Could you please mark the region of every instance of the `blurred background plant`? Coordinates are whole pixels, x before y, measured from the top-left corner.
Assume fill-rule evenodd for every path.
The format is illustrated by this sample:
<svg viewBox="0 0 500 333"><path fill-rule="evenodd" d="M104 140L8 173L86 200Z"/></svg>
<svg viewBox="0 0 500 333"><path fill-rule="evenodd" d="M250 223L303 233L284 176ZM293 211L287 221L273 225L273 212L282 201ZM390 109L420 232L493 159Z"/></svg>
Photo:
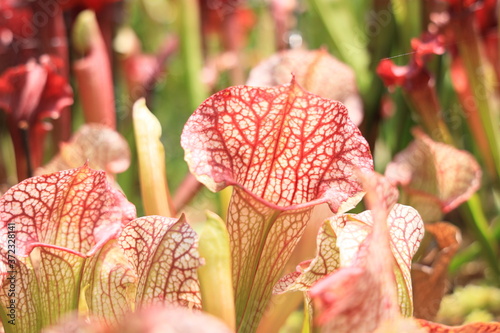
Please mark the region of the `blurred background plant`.
<svg viewBox="0 0 500 333"><path fill-rule="evenodd" d="M0 8L0 108L0 177L1 191L29 176L55 156L66 141L86 122L97 122L117 130L129 143L132 157L129 169L116 176L116 181L142 217L145 212L141 192L132 106L141 96L161 124L161 141L166 148L164 160L167 177L157 186L167 186L172 194L171 211L186 212L190 223L206 220L203 206L224 216L225 194L214 194L201 187L188 172L180 142L181 131L187 119L203 100L213 93L229 86L243 84L252 77L251 84L271 85L286 82L292 71L302 86L320 95L328 92L314 91L314 87L333 86L335 91L345 89L344 93L331 98L340 99L359 94L359 127L372 148L376 170L382 173L397 154L403 151L413 139L411 129L419 125L430 139L468 151L479 163L482 173L473 172L479 179L467 183L464 192L473 187L461 200L451 199L444 187L460 180L431 178L427 175L450 172L436 163L439 158L431 156L431 171L417 179L434 182L432 186L396 181L405 192L401 202L412 202L407 195L412 189L438 198L438 212L424 222L448 221L459 227L463 240L448 269L453 287L473 282L498 287L500 279L499 245L500 237L500 120L498 99L500 75L498 5L494 0L473 1L349 0L205 0L51 1L1 0ZM312 55L279 53L289 49L323 50ZM352 72L335 67L331 55L351 68ZM254 82L266 75L274 76L274 82ZM259 73L249 72L268 57ZM70 98L69 83L73 89L73 105ZM344 88L353 80L353 88ZM455 160L451 154L443 160Z"/></svg>

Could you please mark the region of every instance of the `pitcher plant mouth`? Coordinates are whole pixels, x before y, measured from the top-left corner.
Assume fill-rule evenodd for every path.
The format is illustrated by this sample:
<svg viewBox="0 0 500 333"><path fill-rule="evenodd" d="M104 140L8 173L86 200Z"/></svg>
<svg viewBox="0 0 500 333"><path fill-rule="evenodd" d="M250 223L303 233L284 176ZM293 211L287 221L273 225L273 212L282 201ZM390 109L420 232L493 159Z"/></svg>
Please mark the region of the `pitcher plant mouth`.
<svg viewBox="0 0 500 333"><path fill-rule="evenodd" d="M228 88L212 96L201 104L185 125L180 143L185 148L185 158L193 174L212 191L218 191L229 185L241 188L254 199L277 210L301 209L312 201L316 204L330 201L333 211L338 211L340 204L348 198L345 192L354 195L361 191L349 166L359 163L361 168L372 168L370 151L356 126L348 118L346 109L341 103L323 98L304 91L293 78L291 83L273 88L264 88L240 86ZM333 203L334 188L328 187L330 183L341 184L337 194L342 198ZM331 175L320 167L339 170L339 175ZM349 162L345 156L352 156L356 159ZM339 140L351 134L346 142ZM311 156L317 156L319 160L313 161ZM301 171L309 166L313 169Z"/></svg>
<svg viewBox="0 0 500 333"><path fill-rule="evenodd" d="M304 91L293 78L290 84L269 88L238 86L229 88L210 97L195 111L186 124L180 141L186 152L185 158L193 174L212 191L217 191L229 185L235 186L229 207L227 223L233 252L233 281L235 292L238 329L244 333L254 330L271 295L272 288L304 229L313 206L328 202L332 211L337 212L353 208L362 197L362 190L354 174L354 168L369 170L373 168L369 146L348 116L346 108L340 103Z"/></svg>
<svg viewBox="0 0 500 333"><path fill-rule="evenodd" d="M96 171L85 165L78 168L30 178L11 188L0 198L0 215L3 226L0 236L2 240L2 283L12 272L17 282L15 290L4 283L0 293L0 301L4 304L16 303L19 319L18 323L26 332L38 332L43 326L55 324L66 313L77 310L83 303L90 315L99 317L113 327L133 309L168 303L198 309L201 305L197 275L197 268L201 263L197 251L197 237L182 215L179 219L154 216L135 219L135 209L118 190L112 187L103 171ZM16 251L8 247L13 229L16 235ZM0 315L4 323L8 322L8 313L1 310ZM16 295L25 295L27 300L17 303ZM66 293L64 297L56 297L62 290ZM59 274L64 274L65 278L61 279Z"/></svg>

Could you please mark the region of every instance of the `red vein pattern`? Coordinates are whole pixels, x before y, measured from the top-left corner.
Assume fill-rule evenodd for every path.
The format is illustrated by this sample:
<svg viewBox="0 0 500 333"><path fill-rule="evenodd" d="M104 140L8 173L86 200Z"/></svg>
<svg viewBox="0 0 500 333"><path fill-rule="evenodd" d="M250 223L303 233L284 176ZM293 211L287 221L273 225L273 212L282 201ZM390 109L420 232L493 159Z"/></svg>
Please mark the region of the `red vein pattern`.
<svg viewBox="0 0 500 333"><path fill-rule="evenodd" d="M289 291L300 291L307 292L315 282L332 272L340 266L339 248L337 246L337 238L333 230L329 221L325 221L318 234L317 241L317 254L315 258L310 261L303 262L297 267L297 271L289 274L279 280L278 284L274 288L273 292L277 294L283 293Z"/></svg>
<svg viewBox="0 0 500 333"><path fill-rule="evenodd" d="M21 332L38 332L40 328L55 322L65 313L77 309L83 271L88 258L93 256L110 240L117 237L122 225L127 223L135 214L135 210L122 194L110 186L103 172L92 170L85 165L79 168L28 179L9 189L0 200L0 238L3 252L7 252L8 225L14 225L15 231L16 263L18 271L16 287L17 299L20 304L27 303L18 309L18 316L31 321L36 315L36 321L23 323L18 327ZM7 301L5 278L0 298L5 305ZM3 268L13 269L7 261ZM2 275L9 274L5 270Z"/></svg>
<svg viewBox="0 0 500 333"><path fill-rule="evenodd" d="M38 287L35 274L30 261L25 258L19 258L11 267L12 261L9 262L9 254L4 248L0 248L0 261L2 265L0 272L0 318L3 323L7 323L13 318L5 316L11 312L7 307L10 303L11 298L15 300L15 326L10 326L15 333L39 332L42 327L42 314L38 311L36 302L32 295L38 295ZM8 296L15 288L15 297ZM0 329L2 328L0 323Z"/></svg>
<svg viewBox="0 0 500 333"><path fill-rule="evenodd" d="M178 219L156 216L149 216L133 220L124 228L118 240L119 244L124 251L127 258L137 275L138 280L135 298L136 309L152 304L161 304L166 303L197 308L201 308L201 299L197 274L197 269L201 264L197 250L197 237L195 233L182 217Z"/></svg>
<svg viewBox="0 0 500 333"><path fill-rule="evenodd" d="M303 204L319 198L328 202L335 213L349 199L360 192L361 188L353 174L353 167L371 170L373 165L369 147L357 128L347 117L347 109L340 103L305 92L293 80L292 83L274 88L232 87L213 95L202 104L189 119L184 128L181 140L190 169L211 191L217 191L229 185L239 186L267 204L283 208Z"/></svg>
<svg viewBox="0 0 500 333"><path fill-rule="evenodd" d="M90 261L86 264L84 276L82 284L88 286L85 290L85 299L91 314L101 319L101 321L110 327L115 327L118 323L122 322L126 315L132 311L132 305L135 300L133 296L135 292L137 283L137 275L129 263L120 247L118 245L116 240L112 240L105 245L96 256L92 257Z"/></svg>
<svg viewBox="0 0 500 333"><path fill-rule="evenodd" d="M2 226L0 233L0 240L6 245L7 223L16 223L16 237L17 255L22 256L28 255L35 246L48 246L63 249L83 257L91 256L106 240L117 236L120 230L121 224L127 222L134 211L132 204L128 203L122 194L112 188L106 180L105 173L93 170L85 165L79 168L36 177L25 180L7 191L0 200L0 214ZM117 202L122 206L116 207ZM125 211L126 215L121 212Z"/></svg>
<svg viewBox="0 0 500 333"><path fill-rule="evenodd" d="M41 327L45 327L56 323L65 314L78 308L80 286L80 281L86 260L78 255L56 248L39 247L39 256L40 260L38 263L39 270L35 270L35 274L37 278L38 290L36 309L44 314L41 318ZM32 259L33 263L36 260ZM35 295L30 296L35 298Z"/></svg>
<svg viewBox="0 0 500 333"><path fill-rule="evenodd" d="M398 287L399 303L403 314L408 315L412 315L412 289L410 269L411 267L411 259L417 250L424 233L424 229L422 221L417 211L411 207L397 204L396 203L386 219L390 234L390 243L392 255L395 259L402 281L398 281ZM340 249L340 266L351 266L358 256L359 248L361 244L371 231L373 227L373 219L371 211L367 211L354 215L348 214L332 217L331 222L334 230L338 238L337 245ZM380 253L375 256L379 257Z"/></svg>
<svg viewBox="0 0 500 333"><path fill-rule="evenodd" d="M309 262L302 263L297 267L297 271L282 278L275 287L274 292L279 293L290 291L309 291L314 283L340 268L339 272L333 278L328 278L318 284L328 288L329 281L333 280L333 285L340 286L337 290L333 289L337 295L333 296L334 302L326 295L326 308L331 307L335 309L327 316L340 316L342 323L344 319L352 323L351 318L343 316L339 308L353 302L352 297L349 293L355 281L373 288L374 286L369 286L370 282L376 283L367 271L368 265L363 264L366 249L362 250L366 238L373 228L372 223L367 224L361 223L355 218L364 214L335 216L325 223L319 233L317 241L318 247L316 257ZM377 206L381 220L386 220L388 211L393 207L397 200L398 192L384 177L374 172L357 172L367 192L365 199L369 206ZM399 294L402 299L399 303L411 314L411 299L409 300L408 291L402 286ZM342 296L347 297L344 305L335 305L335 303L341 302ZM360 307L355 311L360 312L363 306L359 303L354 303L354 307ZM416 250L416 248L407 252L410 260ZM365 266L364 270L359 267L347 268L360 263ZM313 314L312 302L309 302L309 312ZM410 261L402 271L405 272L409 270ZM388 223L391 227L397 224L389 219ZM344 227L347 224L354 224L352 229ZM336 233L332 228L330 221L334 222ZM350 330L354 328L349 325L342 328ZM403 275L409 279L409 272L405 275L401 273L397 276ZM341 266L341 254L344 259L343 266ZM372 301L377 302L380 298L374 297ZM356 318L360 322L355 325L363 322L363 318ZM371 218L370 212L363 213ZM390 286L383 287L390 291ZM337 232L341 239L337 240ZM350 230L344 233L344 228ZM384 241L384 236L378 243ZM384 255L382 250L378 255ZM325 313L319 314L325 318ZM361 330L366 329L361 324ZM399 243L391 239L392 243ZM366 240L366 242L373 242L373 240ZM361 289L355 292L362 293ZM403 284L404 280L397 284ZM385 261L391 260L387 257Z"/></svg>
<svg viewBox="0 0 500 333"><path fill-rule="evenodd" d="M349 210L361 199L361 188L354 174L354 167L370 171L373 167L368 145L356 127L348 118L346 109L341 103L319 97L302 90L293 79L291 84L273 88L231 87L212 96L199 107L185 125L181 140L191 172L212 191L217 191L229 185L236 186L229 209L227 223L233 251L233 275L235 290L237 317L240 332L252 331L257 324L283 267L304 230L312 206L327 201L334 212Z"/></svg>
<svg viewBox="0 0 500 333"><path fill-rule="evenodd" d="M307 291L313 287L311 296L322 299L319 311L325 331L365 332L375 328L378 322L397 316L400 310L409 317L412 313L411 298L411 278L410 274L411 260L417 249L423 235L423 226L417 212L410 207L395 204L387 220L390 234L390 253L384 254L380 240L375 240L372 234L373 226L372 212L368 211L356 215L346 214L332 217L323 227L318 236L318 255L305 268L299 267L296 272L290 274L281 279L274 289L277 293L288 291ZM386 191L387 196L380 196L380 205L393 204L394 191ZM396 272L397 290L400 299L396 302L394 279L391 269L393 255L397 264ZM384 276L383 268L388 263L390 276ZM391 316L387 303L396 306ZM312 285L321 278L326 278L319 281L317 286ZM401 308L395 311L397 302ZM394 300L389 296L394 294ZM380 309L380 304L386 307ZM333 231L329 223L333 224Z"/></svg>
<svg viewBox="0 0 500 333"><path fill-rule="evenodd" d="M355 215L347 214L334 216L330 220L337 239L336 245L340 253L340 268L318 282L310 289L309 294L318 312L316 322L321 328L321 332L372 332L386 323L400 319L402 311L407 317L412 315L411 264L411 259L417 250L423 235L423 222L414 208L396 204L396 189L383 177L374 173L359 173L363 186L367 192L366 203L371 210Z"/></svg>
<svg viewBox="0 0 500 333"><path fill-rule="evenodd" d="M398 318L400 312L396 290L396 278L394 274L393 259L394 255L401 274L406 278L410 279L410 270L411 258L414 254L423 235L423 224L418 214L402 214L397 210L412 210L411 207L395 205L392 212L396 211L395 216L387 222L380 220L374 223L370 211L355 215L345 215L333 217L331 221L337 237L337 245L340 250L341 267L328 276L316 283L310 290L309 294L318 311L317 322L324 332L370 332L374 330L384 321ZM411 313L411 281L409 281L409 290L404 290L405 297L401 295L401 290L398 290L402 311ZM390 227L390 234L386 228L380 228L388 223ZM404 262L405 258L410 258L410 263ZM402 248L407 252L400 252ZM410 297L409 301L404 299Z"/></svg>
<svg viewBox="0 0 500 333"><path fill-rule="evenodd" d="M447 213L469 198L479 188L482 173L480 167L472 155L465 151L459 150L447 144L435 142L418 129L414 131L415 140L403 151L394 157L393 161L387 166L385 174L394 184L401 185L409 197L407 204L416 208L426 222L434 222L440 219L443 213Z"/></svg>

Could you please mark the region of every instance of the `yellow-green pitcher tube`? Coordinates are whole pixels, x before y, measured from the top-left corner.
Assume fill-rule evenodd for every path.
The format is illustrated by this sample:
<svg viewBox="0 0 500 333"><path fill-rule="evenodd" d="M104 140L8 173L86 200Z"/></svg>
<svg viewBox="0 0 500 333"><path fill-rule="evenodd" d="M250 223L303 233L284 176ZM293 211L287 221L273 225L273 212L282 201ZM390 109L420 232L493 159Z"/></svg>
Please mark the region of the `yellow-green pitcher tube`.
<svg viewBox="0 0 500 333"><path fill-rule="evenodd" d="M172 209L166 174L165 163L165 154L163 145L160 140L162 128L158 120L149 110L146 105L144 97L134 102L133 111L133 119L134 131L138 155L141 194L146 215L159 215L167 217L171 217L175 215Z"/></svg>
<svg viewBox="0 0 500 333"><path fill-rule="evenodd" d="M235 310L233 289L231 263L231 258L229 236L225 224L219 216L214 213L207 211L206 215L207 219L200 231L199 250L200 255L206 263L198 269L198 276L200 284L202 297L202 307L204 311L213 315L221 319L233 330L235 330Z"/></svg>

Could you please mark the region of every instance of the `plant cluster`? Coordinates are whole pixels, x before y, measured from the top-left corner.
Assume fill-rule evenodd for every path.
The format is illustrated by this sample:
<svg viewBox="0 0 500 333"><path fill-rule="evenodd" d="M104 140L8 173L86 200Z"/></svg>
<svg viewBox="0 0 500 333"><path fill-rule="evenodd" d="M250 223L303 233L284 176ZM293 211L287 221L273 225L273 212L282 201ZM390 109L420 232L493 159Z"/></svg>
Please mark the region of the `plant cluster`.
<svg viewBox="0 0 500 333"><path fill-rule="evenodd" d="M190 0L172 1L13 0L0 2L0 147L0 331L7 332L292 332L500 332L499 259L500 84L497 2L493 1L293 1Z"/></svg>

